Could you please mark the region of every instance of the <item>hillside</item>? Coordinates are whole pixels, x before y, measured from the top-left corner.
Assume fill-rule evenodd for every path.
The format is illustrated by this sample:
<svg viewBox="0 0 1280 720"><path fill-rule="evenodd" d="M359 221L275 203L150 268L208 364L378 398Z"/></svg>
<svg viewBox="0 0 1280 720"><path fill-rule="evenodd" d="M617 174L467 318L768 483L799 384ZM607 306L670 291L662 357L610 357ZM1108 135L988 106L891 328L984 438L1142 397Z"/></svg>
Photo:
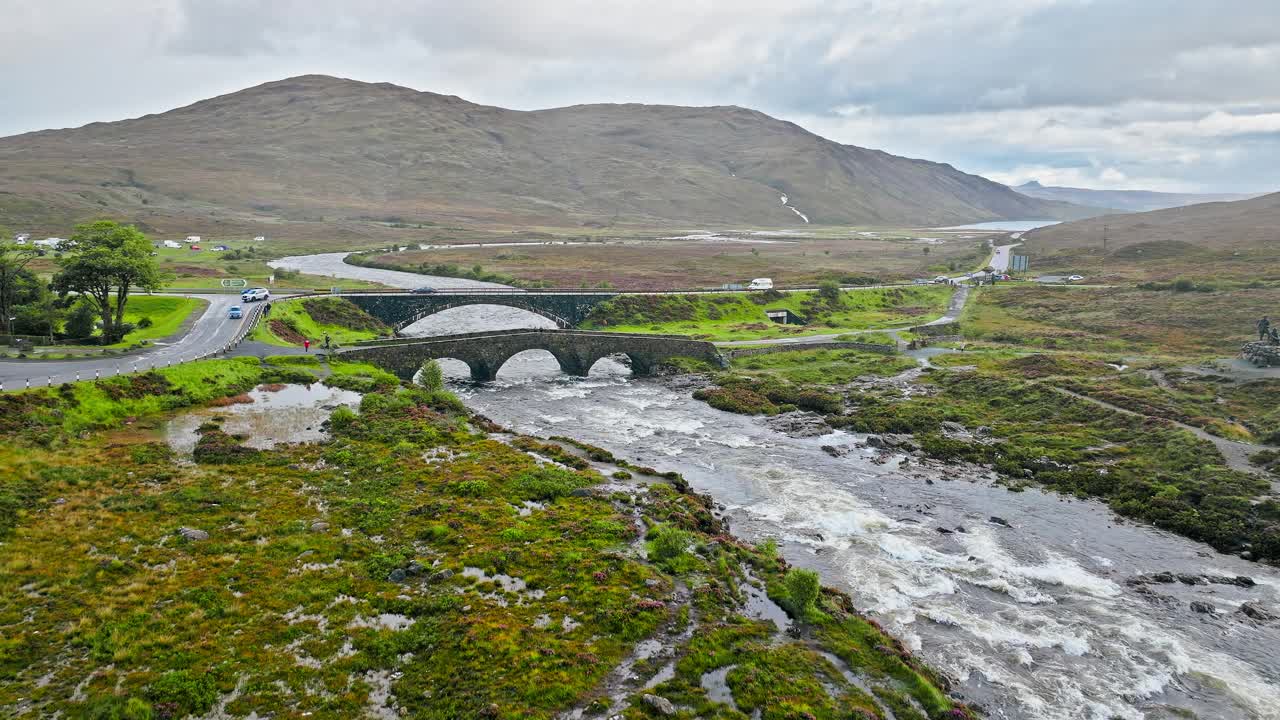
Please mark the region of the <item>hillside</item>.
<svg viewBox="0 0 1280 720"><path fill-rule="evenodd" d="M479 105L455 97L321 76L304 76L265 84L156 115L68 130L49 130L0 139L0 210L9 225L36 231L61 229L68 221L110 214L164 232L290 232L291 224L322 221L574 226L700 224L791 226L804 223L798 213L819 224L923 225L1037 217L1083 217L1089 210L1022 196L1001 185L945 165L832 142L791 124L745 108L629 105L586 105L526 112Z"/></svg>
<svg viewBox="0 0 1280 720"><path fill-rule="evenodd" d="M1126 212L1142 212L1212 202L1229 202L1248 199L1257 196L1244 194L1209 194L1171 193L1137 190L1101 190L1043 185L1035 180L1012 188L1021 194L1045 200L1058 201L1099 208L1106 208Z"/></svg>
<svg viewBox="0 0 1280 720"><path fill-rule="evenodd" d="M1025 244L1035 272L1071 271L1093 276L1099 272L1118 278L1165 280L1177 277L1191 277L1201 279L1280 280L1280 192L1247 200L1202 204L1136 214L1114 215L1041 228L1025 236ZM1102 247L1105 229L1106 252Z"/></svg>

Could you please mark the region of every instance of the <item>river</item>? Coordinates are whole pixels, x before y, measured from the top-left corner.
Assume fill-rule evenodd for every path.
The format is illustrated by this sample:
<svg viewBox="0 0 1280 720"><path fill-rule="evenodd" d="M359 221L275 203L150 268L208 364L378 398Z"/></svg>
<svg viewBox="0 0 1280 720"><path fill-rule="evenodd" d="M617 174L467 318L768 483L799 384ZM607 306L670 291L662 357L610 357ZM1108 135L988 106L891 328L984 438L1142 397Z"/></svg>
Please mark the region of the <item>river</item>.
<svg viewBox="0 0 1280 720"><path fill-rule="evenodd" d="M820 570L826 583L852 594L856 602L930 662L960 681L960 692L998 718L1040 719L1173 718L1188 710L1203 718L1280 718L1280 623L1255 625L1236 610L1250 599L1272 608L1280 604L1280 571L1211 551L1207 546L1142 525L1121 522L1103 505L1033 490L1013 494L976 473L955 467L899 467L899 457L878 465L868 450L854 448L861 437L839 433L803 440L772 431L763 420L714 410L660 379L632 379L624 366L607 359L597 364L590 378L565 378L548 352L532 351L512 357L493 384L478 387L463 381L465 365L444 362L455 388L471 407L499 423L530 435L569 435L637 462L683 473L695 488L723 504L736 534L752 542L773 536L790 562ZM469 306L434 315L409 328L407 333L429 335L518 326L546 326L550 321L512 308ZM1257 586L1161 584L1135 588L1124 581L1142 573L1162 572L1253 577ZM1192 612L1191 601L1211 602L1217 614ZM853 447L848 456L831 457L822 445ZM992 515L1008 520L1010 527L990 522Z"/></svg>

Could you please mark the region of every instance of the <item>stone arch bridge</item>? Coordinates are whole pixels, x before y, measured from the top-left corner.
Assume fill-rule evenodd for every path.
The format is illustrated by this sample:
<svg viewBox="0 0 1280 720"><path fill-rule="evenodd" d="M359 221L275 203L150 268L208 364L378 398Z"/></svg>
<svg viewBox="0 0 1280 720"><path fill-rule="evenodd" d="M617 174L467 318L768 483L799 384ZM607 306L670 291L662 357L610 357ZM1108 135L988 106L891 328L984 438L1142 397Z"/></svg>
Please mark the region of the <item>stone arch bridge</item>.
<svg viewBox="0 0 1280 720"><path fill-rule="evenodd" d="M506 288L484 288L480 289L450 289L427 293L354 293L341 296L398 331L425 317L451 308L481 304L517 307L553 320L561 329L579 326L596 306L616 296L615 292L586 290L578 291L555 290L549 291L528 291Z"/></svg>
<svg viewBox="0 0 1280 720"><path fill-rule="evenodd" d="M547 350L555 357L563 371L571 375L586 376L594 364L602 358L620 354L628 357L634 375L648 375L662 362L677 357L693 357L723 368L726 363L713 344L680 336L668 336L560 330L519 329L422 338L376 341L338 350L335 354L344 360L368 362L391 372L404 380L411 380L426 360L450 358L460 360L468 365L473 380L483 382L492 381L504 363L519 352L535 349Z"/></svg>

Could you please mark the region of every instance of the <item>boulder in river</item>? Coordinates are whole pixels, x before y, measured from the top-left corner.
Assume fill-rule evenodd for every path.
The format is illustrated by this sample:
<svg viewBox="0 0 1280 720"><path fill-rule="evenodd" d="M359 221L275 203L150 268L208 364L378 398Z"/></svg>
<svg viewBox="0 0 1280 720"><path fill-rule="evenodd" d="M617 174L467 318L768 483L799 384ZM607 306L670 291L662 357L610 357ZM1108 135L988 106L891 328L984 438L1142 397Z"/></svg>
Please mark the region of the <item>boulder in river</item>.
<svg viewBox="0 0 1280 720"><path fill-rule="evenodd" d="M765 420L765 424L773 430L791 437L798 438L816 437L832 433L832 428L826 423L822 416L811 412L789 412L770 417Z"/></svg>
<svg viewBox="0 0 1280 720"><path fill-rule="evenodd" d="M1259 622L1269 622L1278 619L1276 615L1262 606L1256 600L1243 603L1238 610L1248 617Z"/></svg>
<svg viewBox="0 0 1280 720"><path fill-rule="evenodd" d="M1205 614L1216 614L1216 608L1212 603L1201 601L1192 601L1190 604L1190 609L1195 612Z"/></svg>
<svg viewBox="0 0 1280 720"><path fill-rule="evenodd" d="M990 516L989 521L990 523L998 525L1005 527L1012 527L1010 523L1006 520L998 516Z"/></svg>
<svg viewBox="0 0 1280 720"><path fill-rule="evenodd" d="M820 449L832 457L839 458L847 455L849 451L848 447L842 446L823 445Z"/></svg>

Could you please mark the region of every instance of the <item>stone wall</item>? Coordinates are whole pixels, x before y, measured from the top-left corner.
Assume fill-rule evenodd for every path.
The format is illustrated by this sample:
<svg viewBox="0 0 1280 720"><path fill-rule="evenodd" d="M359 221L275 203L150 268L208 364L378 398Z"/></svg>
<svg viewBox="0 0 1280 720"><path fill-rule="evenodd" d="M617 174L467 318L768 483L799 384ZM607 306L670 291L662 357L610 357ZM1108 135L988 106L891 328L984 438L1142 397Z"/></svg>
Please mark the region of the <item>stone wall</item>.
<svg viewBox="0 0 1280 720"><path fill-rule="evenodd" d="M534 349L548 350L557 360L562 370L572 375L585 376L600 358L619 354L627 356L634 375L648 375L662 362L677 357L693 357L723 367L724 360L712 343L677 337L561 330L510 330L372 344L340 350L337 354L341 359L368 362L383 368L406 380L412 379L427 359L454 358L467 364L475 381L492 381L503 364L517 353Z"/></svg>
<svg viewBox="0 0 1280 720"><path fill-rule="evenodd" d="M882 344L851 342L833 342L798 343L734 349L723 352L725 356L731 359L784 352L808 350L837 350L846 349L866 351L883 354L895 354L897 350L896 346Z"/></svg>
<svg viewBox="0 0 1280 720"><path fill-rule="evenodd" d="M611 299L614 295L598 292L578 294L566 293L541 293L534 291L495 290L491 291L478 290L474 292L444 292L431 294L399 293L349 294L342 296L369 314L398 330L428 316L451 308L478 304L501 305L519 308L549 318L562 327L573 327L583 322L597 305Z"/></svg>
<svg viewBox="0 0 1280 720"><path fill-rule="evenodd" d="M917 326L910 328L910 332L919 335L930 337L945 335L950 336L954 335L958 336L961 331L961 327L958 321L957 322L941 323L933 325L927 325Z"/></svg>
<svg viewBox="0 0 1280 720"><path fill-rule="evenodd" d="M1280 346L1262 342L1254 341L1243 345L1240 353L1241 357L1259 367L1275 367L1280 366Z"/></svg>

